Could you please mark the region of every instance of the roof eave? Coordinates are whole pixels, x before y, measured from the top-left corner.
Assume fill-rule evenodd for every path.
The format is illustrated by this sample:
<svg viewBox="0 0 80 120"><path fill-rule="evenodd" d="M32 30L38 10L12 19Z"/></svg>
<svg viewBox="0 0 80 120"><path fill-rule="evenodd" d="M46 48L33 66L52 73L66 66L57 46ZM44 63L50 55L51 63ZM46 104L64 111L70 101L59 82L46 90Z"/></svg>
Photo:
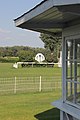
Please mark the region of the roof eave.
<svg viewBox="0 0 80 120"><path fill-rule="evenodd" d="M16 22L21 19L23 19L24 16L27 15L31 14L32 18L34 16L36 16L51 8L52 7L54 7L64 5L76 4L80 4L80 0L72 0L74 1L66 0L68 1L60 0L62 1L58 0L43 0L43 1L30 10L19 17L13 20ZM35 12L36 11L38 12Z"/></svg>

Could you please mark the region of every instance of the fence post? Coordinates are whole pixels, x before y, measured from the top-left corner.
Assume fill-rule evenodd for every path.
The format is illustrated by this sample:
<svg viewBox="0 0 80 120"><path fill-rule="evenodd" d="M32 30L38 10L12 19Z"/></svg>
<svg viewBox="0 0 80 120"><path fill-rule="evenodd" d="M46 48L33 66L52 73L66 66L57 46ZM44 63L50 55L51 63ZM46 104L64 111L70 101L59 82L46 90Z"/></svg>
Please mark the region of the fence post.
<svg viewBox="0 0 80 120"><path fill-rule="evenodd" d="M40 79L39 88L39 92L41 92L42 88L41 84L42 82L41 77L40 75Z"/></svg>
<svg viewBox="0 0 80 120"><path fill-rule="evenodd" d="M14 88L14 94L16 94L16 78L15 76Z"/></svg>

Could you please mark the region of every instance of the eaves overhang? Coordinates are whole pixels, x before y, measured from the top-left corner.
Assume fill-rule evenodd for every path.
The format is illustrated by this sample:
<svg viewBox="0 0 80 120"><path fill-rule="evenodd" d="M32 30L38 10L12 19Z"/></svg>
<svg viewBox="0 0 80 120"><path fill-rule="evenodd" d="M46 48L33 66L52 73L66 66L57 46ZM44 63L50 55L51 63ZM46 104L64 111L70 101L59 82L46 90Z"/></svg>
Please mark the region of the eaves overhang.
<svg viewBox="0 0 80 120"><path fill-rule="evenodd" d="M64 28L70 26L75 25L80 23L80 0L70 0L72 1L68 0L67 1L65 0L45 0L43 1L39 4L34 7L34 8L27 12L22 15L13 21L15 21L15 23L16 27L20 27L20 28L32 30L34 31L47 33L52 34L61 35L63 27Z"/></svg>

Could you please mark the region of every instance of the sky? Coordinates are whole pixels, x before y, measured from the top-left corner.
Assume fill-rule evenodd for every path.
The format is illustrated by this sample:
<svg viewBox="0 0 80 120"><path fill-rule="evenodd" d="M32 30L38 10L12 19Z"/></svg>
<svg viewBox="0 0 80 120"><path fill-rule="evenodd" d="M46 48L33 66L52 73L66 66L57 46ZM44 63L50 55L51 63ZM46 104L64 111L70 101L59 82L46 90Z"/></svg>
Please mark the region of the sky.
<svg viewBox="0 0 80 120"><path fill-rule="evenodd" d="M43 0L0 0L0 47L3 46L1 47L8 46L26 46L35 47L39 47L43 48L44 46L44 44L39 37L40 35L40 33L27 30L24 30L20 28L16 27L15 26L14 19L15 19L23 14L34 7L36 5L42 1Z"/></svg>

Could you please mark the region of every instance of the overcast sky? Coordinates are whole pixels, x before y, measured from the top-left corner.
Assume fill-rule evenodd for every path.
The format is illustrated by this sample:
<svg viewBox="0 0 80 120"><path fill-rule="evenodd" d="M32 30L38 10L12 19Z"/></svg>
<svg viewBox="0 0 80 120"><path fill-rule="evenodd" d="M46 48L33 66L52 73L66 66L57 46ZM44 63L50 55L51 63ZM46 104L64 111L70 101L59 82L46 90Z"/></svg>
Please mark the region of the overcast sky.
<svg viewBox="0 0 80 120"><path fill-rule="evenodd" d="M43 47L44 45L42 41L41 41L39 37L39 33L27 30L24 30L20 28L15 27L14 21L13 20L18 17L20 16L29 10L42 1L43 0L0 0L0 46L12 46L17 45L21 46L22 45L34 47Z"/></svg>

